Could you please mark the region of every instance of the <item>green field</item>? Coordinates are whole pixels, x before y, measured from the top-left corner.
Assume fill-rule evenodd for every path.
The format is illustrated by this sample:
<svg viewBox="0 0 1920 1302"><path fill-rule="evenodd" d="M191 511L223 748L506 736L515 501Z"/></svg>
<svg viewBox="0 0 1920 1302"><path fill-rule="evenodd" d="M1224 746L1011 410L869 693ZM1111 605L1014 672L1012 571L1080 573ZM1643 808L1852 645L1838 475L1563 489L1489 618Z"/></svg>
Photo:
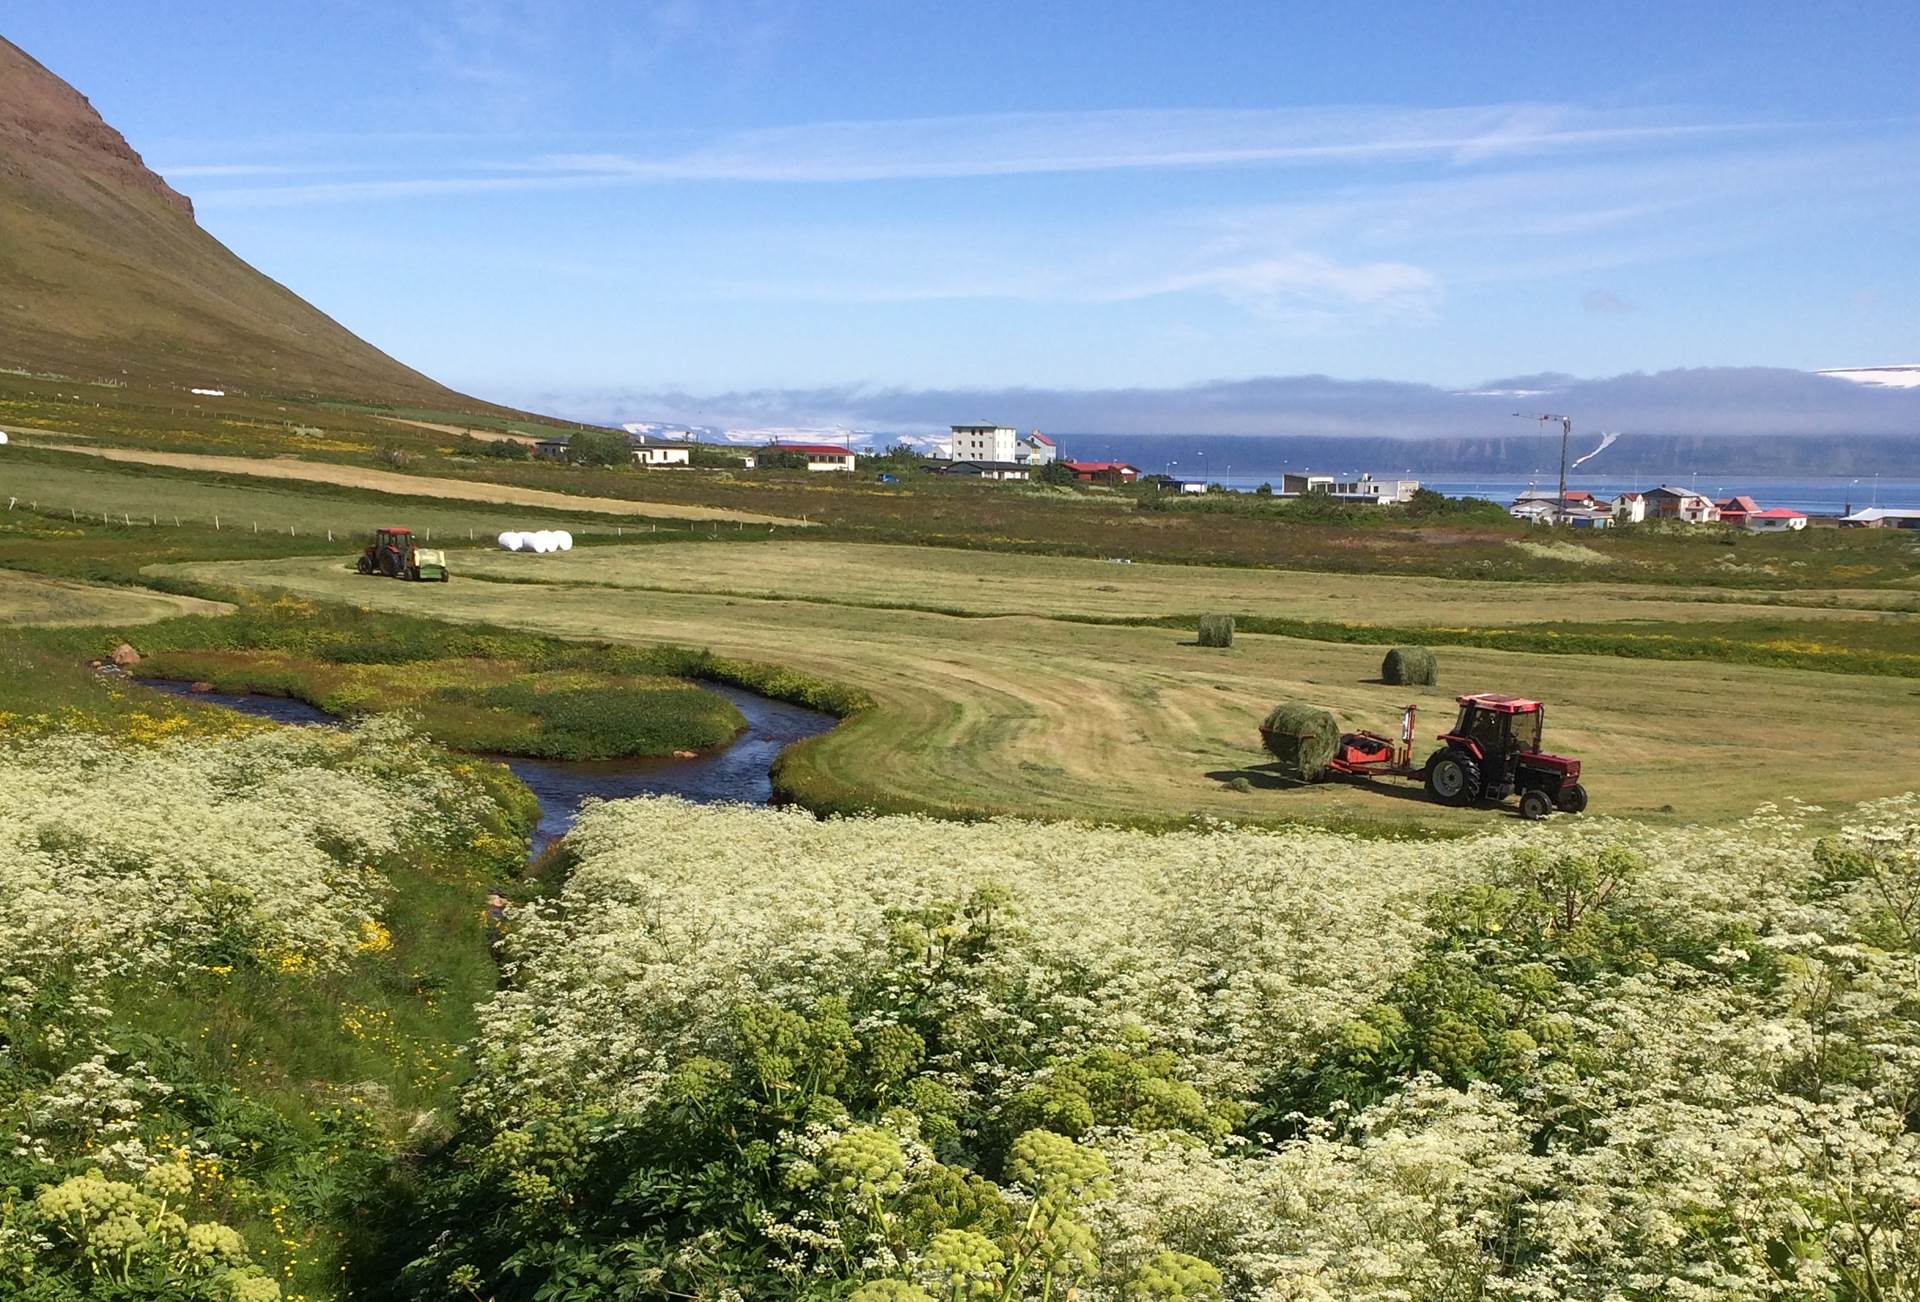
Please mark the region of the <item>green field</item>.
<svg viewBox="0 0 1920 1302"><path fill-rule="evenodd" d="M1604 572L1558 589L1524 582L1138 563L896 546L777 541L748 550L706 544L551 555L534 562L543 581L776 598L823 599L849 605L904 606L975 613L1120 618L1215 611L1358 623L1465 627L1578 618L1587 622L1732 621L1752 618L1869 620L1908 624L1903 616L1920 611L1920 590L1676 590L1673 586L1616 581ZM527 576L526 558L493 554L466 562L467 573L519 579Z"/></svg>
<svg viewBox="0 0 1920 1302"><path fill-rule="evenodd" d="M338 540L357 540L383 524L401 524L448 539L488 541L492 535L510 529L550 527L554 512L492 504L410 501L295 484L271 487L179 477L136 468L98 468L84 464L9 460L0 465L0 497L18 498L20 508L72 523L99 522L103 514L113 524L213 530L217 518L220 529L321 536L331 529ZM576 512L564 516L559 523L576 534L615 533L616 523Z"/></svg>
<svg viewBox="0 0 1920 1302"><path fill-rule="evenodd" d="M878 706L794 752L781 772L786 789L817 808L897 807L955 814L1010 813L1167 821L1195 814L1252 821L1325 820L1460 830L1485 824L1488 814L1432 806L1409 785L1284 787L1267 774L1254 727L1274 701L1303 697L1337 710L1348 725L1390 730L1408 699L1424 704L1420 735L1428 739L1448 720L1455 691L1496 690L1536 695L1549 702L1549 746L1585 759L1595 812L1682 821L1737 819L1767 800L1846 802L1920 787L1920 755L1882 746L1870 772L1857 763L1858 738L1908 735L1920 724L1920 682L1704 662L1647 663L1613 657L1450 648L1442 655L1442 689L1412 692L1376 682L1382 647L1243 634L1230 652L1200 650L1179 630L1083 624L1028 615L970 618L866 606L620 587L619 577L676 565L670 545L571 557L470 558L478 570L524 560L513 583L366 585L331 558L165 566L167 578L266 587L454 620L483 621L584 638L671 643L788 665L868 691ZM800 551L764 573L792 574L797 587L835 581L835 548ZM1062 613L1069 613L1085 567L1072 561L1017 561L1017 568L1054 566ZM912 590L917 560L937 567L950 553L899 556L899 589ZM1243 578L1179 571L1195 583ZM1567 584L1555 596L1584 603L1583 589ZM614 582L583 582L597 563ZM540 584L539 575L576 575L573 582ZM1244 775L1255 789L1241 794L1227 784ZM741 549L741 566L773 551Z"/></svg>
<svg viewBox="0 0 1920 1302"><path fill-rule="evenodd" d="M145 624L186 614L220 614L231 608L222 603L140 589L105 587L0 569L0 628L27 626L57 627L108 624Z"/></svg>

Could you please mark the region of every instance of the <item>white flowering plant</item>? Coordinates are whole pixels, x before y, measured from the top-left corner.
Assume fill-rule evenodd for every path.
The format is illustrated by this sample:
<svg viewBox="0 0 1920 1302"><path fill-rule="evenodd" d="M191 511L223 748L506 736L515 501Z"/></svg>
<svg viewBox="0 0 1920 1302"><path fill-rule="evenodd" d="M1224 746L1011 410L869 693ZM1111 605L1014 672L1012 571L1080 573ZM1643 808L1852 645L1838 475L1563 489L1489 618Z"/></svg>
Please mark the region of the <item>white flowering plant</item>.
<svg viewBox="0 0 1920 1302"><path fill-rule="evenodd" d="M1815 840L1795 810L1767 810L1735 829L1661 831L1601 820L1506 829L1465 842L1395 843L1313 832L1216 831L1159 836L1081 826L852 819L652 801L600 805L580 820L566 891L515 929L508 986L482 1010L484 1052L465 1091L463 1132L434 1171L401 1292L424 1299L458 1285L490 1299L636 1296L934 1298L1890 1298L1920 1295L1919 799L1904 797L1856 809L1842 834Z"/></svg>
<svg viewBox="0 0 1920 1302"><path fill-rule="evenodd" d="M446 965L418 933L433 910L474 914L469 943L479 955L479 884L520 863L532 803L501 769L449 757L387 720L353 731L285 729L152 737L55 730L0 740L0 1297L268 1301L284 1282L333 1281L340 1235L331 1225L357 1182L376 1180L424 1109L447 1099L458 1066L435 1027Z"/></svg>

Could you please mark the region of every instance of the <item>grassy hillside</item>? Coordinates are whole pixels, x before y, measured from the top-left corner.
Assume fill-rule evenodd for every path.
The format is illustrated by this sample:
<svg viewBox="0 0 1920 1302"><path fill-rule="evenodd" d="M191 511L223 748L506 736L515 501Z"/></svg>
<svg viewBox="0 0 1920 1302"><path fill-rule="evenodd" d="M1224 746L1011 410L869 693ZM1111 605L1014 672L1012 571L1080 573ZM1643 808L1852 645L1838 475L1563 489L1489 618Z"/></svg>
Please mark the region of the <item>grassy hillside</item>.
<svg viewBox="0 0 1920 1302"><path fill-rule="evenodd" d="M478 405L387 356L244 262L196 224L189 201L164 184L79 93L14 45L0 38L0 251L0 367L99 381L334 395L465 407Z"/></svg>

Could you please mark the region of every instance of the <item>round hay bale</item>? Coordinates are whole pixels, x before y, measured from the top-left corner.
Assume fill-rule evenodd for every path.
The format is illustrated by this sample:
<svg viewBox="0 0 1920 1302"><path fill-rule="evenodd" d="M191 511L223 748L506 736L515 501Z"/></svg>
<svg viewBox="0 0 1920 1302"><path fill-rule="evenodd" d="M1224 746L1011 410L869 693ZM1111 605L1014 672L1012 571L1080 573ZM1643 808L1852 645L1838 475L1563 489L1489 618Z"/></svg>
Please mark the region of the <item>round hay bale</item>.
<svg viewBox="0 0 1920 1302"><path fill-rule="evenodd" d="M517 531L507 531L498 534L498 544L501 549L508 551L517 551L523 546L523 535Z"/></svg>
<svg viewBox="0 0 1920 1302"><path fill-rule="evenodd" d="M1437 684L1437 659L1431 650L1423 647L1395 647L1388 651L1382 662L1381 677L1384 682L1394 685L1422 685L1431 686Z"/></svg>
<svg viewBox="0 0 1920 1302"><path fill-rule="evenodd" d="M1207 615L1201 617L1198 624L1196 640L1201 647L1228 648L1232 646L1234 631L1234 621L1231 615Z"/></svg>
<svg viewBox="0 0 1920 1302"><path fill-rule="evenodd" d="M1320 776L1338 748L1340 730L1333 713L1322 708L1298 702L1288 702L1277 706L1261 724L1260 731L1265 747L1287 775L1303 780L1311 780Z"/></svg>

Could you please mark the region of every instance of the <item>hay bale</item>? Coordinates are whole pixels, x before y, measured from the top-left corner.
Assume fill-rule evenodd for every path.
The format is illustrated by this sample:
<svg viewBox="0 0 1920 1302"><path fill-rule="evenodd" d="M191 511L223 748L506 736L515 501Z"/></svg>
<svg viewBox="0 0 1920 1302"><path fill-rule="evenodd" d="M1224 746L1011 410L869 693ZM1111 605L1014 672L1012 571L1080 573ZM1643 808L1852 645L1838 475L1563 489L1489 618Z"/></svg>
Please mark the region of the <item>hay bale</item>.
<svg viewBox="0 0 1920 1302"><path fill-rule="evenodd" d="M1197 631L1197 644L1203 647L1230 648L1233 644L1234 621L1231 615L1207 615L1200 618Z"/></svg>
<svg viewBox="0 0 1920 1302"><path fill-rule="evenodd" d="M1394 647L1387 652L1382 664L1381 677L1385 683L1396 685L1422 685L1431 686L1437 684L1437 661L1432 651L1423 647Z"/></svg>
<svg viewBox="0 0 1920 1302"><path fill-rule="evenodd" d="M1298 702L1289 702L1276 706L1259 728L1266 748L1287 775L1303 780L1318 778L1337 750L1340 730L1334 715L1325 709Z"/></svg>

